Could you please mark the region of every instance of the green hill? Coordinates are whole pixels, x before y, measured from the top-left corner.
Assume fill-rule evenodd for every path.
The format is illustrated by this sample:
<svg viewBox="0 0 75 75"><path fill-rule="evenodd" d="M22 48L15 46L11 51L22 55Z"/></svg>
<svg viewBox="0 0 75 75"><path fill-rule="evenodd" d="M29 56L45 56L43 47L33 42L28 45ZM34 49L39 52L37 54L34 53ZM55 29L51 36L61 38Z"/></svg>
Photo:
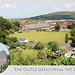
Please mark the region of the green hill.
<svg viewBox="0 0 75 75"><path fill-rule="evenodd" d="M52 20L59 19L57 20L62 19L75 19L75 11L69 12L71 11L64 11L62 12L57 12L46 14L38 16L32 17L29 19L38 20L50 20L51 19Z"/></svg>

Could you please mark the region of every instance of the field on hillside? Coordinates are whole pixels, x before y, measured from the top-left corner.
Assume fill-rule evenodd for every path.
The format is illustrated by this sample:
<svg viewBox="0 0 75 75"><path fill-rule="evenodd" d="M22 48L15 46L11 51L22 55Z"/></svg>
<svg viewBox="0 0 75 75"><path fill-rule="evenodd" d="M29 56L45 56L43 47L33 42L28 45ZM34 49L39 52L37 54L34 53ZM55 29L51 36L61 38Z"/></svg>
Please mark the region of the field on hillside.
<svg viewBox="0 0 75 75"><path fill-rule="evenodd" d="M48 43L50 41L56 41L62 43L66 42L65 41L65 35L67 32L25 32L21 33L17 33L11 34L8 36L13 37L17 37L18 39L21 38L28 38L29 41L40 42L44 43ZM68 32L68 33L69 33L70 32Z"/></svg>
<svg viewBox="0 0 75 75"><path fill-rule="evenodd" d="M23 51L24 55L24 56L29 55L36 58L37 56L38 50L27 49Z"/></svg>

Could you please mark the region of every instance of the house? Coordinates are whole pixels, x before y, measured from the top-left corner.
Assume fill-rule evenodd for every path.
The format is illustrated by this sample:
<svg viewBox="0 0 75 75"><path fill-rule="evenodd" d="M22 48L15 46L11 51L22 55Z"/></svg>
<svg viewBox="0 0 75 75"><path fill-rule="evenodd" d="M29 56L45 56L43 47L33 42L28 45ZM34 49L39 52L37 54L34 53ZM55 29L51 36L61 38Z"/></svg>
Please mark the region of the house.
<svg viewBox="0 0 75 75"><path fill-rule="evenodd" d="M28 39L23 38L19 38L19 42L28 42Z"/></svg>
<svg viewBox="0 0 75 75"><path fill-rule="evenodd" d="M25 25L27 25L27 23L23 23L25 22L21 23L20 24L20 30L24 29Z"/></svg>
<svg viewBox="0 0 75 75"><path fill-rule="evenodd" d="M67 22L63 22L59 25L63 26L72 25L72 22L70 21L65 21Z"/></svg>
<svg viewBox="0 0 75 75"><path fill-rule="evenodd" d="M20 26L20 30L24 31L35 30L43 28L50 28L52 26L47 23L42 23L32 24L28 24L28 25L24 23L21 23Z"/></svg>
<svg viewBox="0 0 75 75"><path fill-rule="evenodd" d="M49 25L54 26L55 26L55 24L48 22Z"/></svg>

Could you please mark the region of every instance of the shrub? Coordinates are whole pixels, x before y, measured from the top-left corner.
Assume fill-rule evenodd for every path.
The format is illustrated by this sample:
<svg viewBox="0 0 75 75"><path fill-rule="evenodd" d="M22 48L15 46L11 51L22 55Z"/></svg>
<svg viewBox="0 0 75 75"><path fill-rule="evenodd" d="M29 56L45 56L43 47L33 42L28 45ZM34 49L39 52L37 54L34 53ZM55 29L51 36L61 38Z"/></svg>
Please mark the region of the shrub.
<svg viewBox="0 0 75 75"><path fill-rule="evenodd" d="M0 42L6 44L6 33L3 31L2 30L0 27Z"/></svg>
<svg viewBox="0 0 75 75"><path fill-rule="evenodd" d="M20 30L18 33L22 33Z"/></svg>
<svg viewBox="0 0 75 75"><path fill-rule="evenodd" d="M55 26L55 30L58 31L60 30L60 26Z"/></svg>
<svg viewBox="0 0 75 75"><path fill-rule="evenodd" d="M42 29L44 31L48 31L46 29Z"/></svg>
<svg viewBox="0 0 75 75"><path fill-rule="evenodd" d="M28 49L35 49L31 46L28 46Z"/></svg>
<svg viewBox="0 0 75 75"><path fill-rule="evenodd" d="M65 38L65 43L68 43L69 38L68 33L66 33Z"/></svg>
<svg viewBox="0 0 75 75"><path fill-rule="evenodd" d="M54 59L56 59L56 56L52 55L52 48L51 48L47 50L47 58Z"/></svg>
<svg viewBox="0 0 75 75"><path fill-rule="evenodd" d="M9 49L16 48L16 46L14 42L10 42L12 43L8 43L8 46L11 48Z"/></svg>
<svg viewBox="0 0 75 75"><path fill-rule="evenodd" d="M75 29L75 23L72 23L72 29Z"/></svg>
<svg viewBox="0 0 75 75"><path fill-rule="evenodd" d="M15 32L15 30L11 29L9 31L11 34Z"/></svg>
<svg viewBox="0 0 75 75"><path fill-rule="evenodd" d="M67 27L68 29L72 29L72 25L68 25Z"/></svg>
<svg viewBox="0 0 75 75"><path fill-rule="evenodd" d="M11 40L9 41L16 42L19 40L15 37L10 37L9 39Z"/></svg>
<svg viewBox="0 0 75 75"><path fill-rule="evenodd" d="M71 46L75 47L75 29L71 29L73 30L70 32L71 37L70 40L72 40Z"/></svg>
<svg viewBox="0 0 75 75"><path fill-rule="evenodd" d="M37 58L43 59L47 58L47 57L46 53L42 50L43 51L39 51L37 55L39 57Z"/></svg>
<svg viewBox="0 0 75 75"><path fill-rule="evenodd" d="M40 42L38 42L34 47L34 49L40 50L44 49L44 45Z"/></svg>
<svg viewBox="0 0 75 75"><path fill-rule="evenodd" d="M36 61L36 58L31 56L32 55L26 55L26 57L24 61L23 60L24 64L22 65L34 65L35 59Z"/></svg>
<svg viewBox="0 0 75 75"><path fill-rule="evenodd" d="M51 50L55 52L60 50L60 48L59 44L55 41L53 42L49 42L48 45L48 49L52 48L53 49Z"/></svg>
<svg viewBox="0 0 75 75"><path fill-rule="evenodd" d="M34 43L34 41L30 41L28 42Z"/></svg>
<svg viewBox="0 0 75 75"><path fill-rule="evenodd" d="M28 47L26 43L27 42L23 42L21 46L24 50L25 49Z"/></svg>
<svg viewBox="0 0 75 75"><path fill-rule="evenodd" d="M69 51L65 48L62 48L61 50L61 54L62 52L63 54L68 52Z"/></svg>

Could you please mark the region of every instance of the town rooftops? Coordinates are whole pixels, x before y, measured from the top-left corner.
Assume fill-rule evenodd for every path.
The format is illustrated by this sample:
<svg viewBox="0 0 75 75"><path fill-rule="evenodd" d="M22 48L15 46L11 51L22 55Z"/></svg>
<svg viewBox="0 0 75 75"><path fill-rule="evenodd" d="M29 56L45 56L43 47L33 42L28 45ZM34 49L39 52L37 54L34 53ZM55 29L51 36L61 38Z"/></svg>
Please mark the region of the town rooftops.
<svg viewBox="0 0 75 75"><path fill-rule="evenodd" d="M47 23L39 23L37 24L32 24L26 25L24 26L28 29L37 29L41 28L52 27Z"/></svg>

